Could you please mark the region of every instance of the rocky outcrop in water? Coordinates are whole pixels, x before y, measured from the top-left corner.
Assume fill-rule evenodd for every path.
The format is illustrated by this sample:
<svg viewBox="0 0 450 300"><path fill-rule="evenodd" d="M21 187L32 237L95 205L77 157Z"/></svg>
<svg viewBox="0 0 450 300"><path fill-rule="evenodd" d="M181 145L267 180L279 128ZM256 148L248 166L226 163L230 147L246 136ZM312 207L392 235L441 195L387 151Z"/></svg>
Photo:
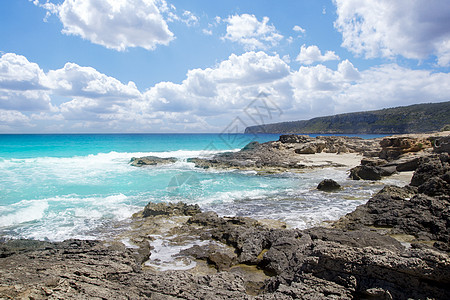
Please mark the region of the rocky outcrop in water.
<svg viewBox="0 0 450 300"><path fill-rule="evenodd" d="M331 179L325 179L319 183L317 187L318 190L327 191L335 191L340 189L341 187L342 186L335 181Z"/></svg>
<svg viewBox="0 0 450 300"><path fill-rule="evenodd" d="M130 161L130 165L138 167L145 166L153 166L174 163L178 160L177 159L172 157L168 158L164 158L153 156L144 156L146 157L142 157L136 158L137 157L132 157Z"/></svg>
<svg viewBox="0 0 450 300"><path fill-rule="evenodd" d="M308 168L347 166L344 164L340 164L337 157L334 162L328 157L319 162L315 163L310 162L313 156L308 157L308 154L324 153L336 154L355 153L359 154L376 152L380 149L378 140L367 140L355 137L340 137L332 136L312 138L307 136L289 135L281 135L278 141L262 143L254 142L250 143L238 152L229 152L216 155L212 158L192 158L187 161L195 163L195 166L201 168L207 168L230 169L228 168L263 171L277 171L296 170Z"/></svg>
<svg viewBox="0 0 450 300"><path fill-rule="evenodd" d="M197 204L191 205L182 202L174 203L156 203L150 202L145 206L143 210L133 215L133 218L144 218L154 216L192 216L196 214L201 212L200 208Z"/></svg>

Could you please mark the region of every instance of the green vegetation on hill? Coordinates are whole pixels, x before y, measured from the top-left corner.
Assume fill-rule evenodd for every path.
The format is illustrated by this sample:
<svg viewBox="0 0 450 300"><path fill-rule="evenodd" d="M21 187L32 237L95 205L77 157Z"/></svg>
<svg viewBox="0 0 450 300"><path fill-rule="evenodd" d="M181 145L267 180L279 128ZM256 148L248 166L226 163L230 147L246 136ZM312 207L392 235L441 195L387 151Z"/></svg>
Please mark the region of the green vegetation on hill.
<svg viewBox="0 0 450 300"><path fill-rule="evenodd" d="M308 120L278 123L247 127L244 133L297 133L306 134L310 133L323 134L332 134L336 133L351 134L389 134L422 133L439 131L450 123L450 101L446 102L438 103L419 104L415 105L363 112L349 113L315 118Z"/></svg>

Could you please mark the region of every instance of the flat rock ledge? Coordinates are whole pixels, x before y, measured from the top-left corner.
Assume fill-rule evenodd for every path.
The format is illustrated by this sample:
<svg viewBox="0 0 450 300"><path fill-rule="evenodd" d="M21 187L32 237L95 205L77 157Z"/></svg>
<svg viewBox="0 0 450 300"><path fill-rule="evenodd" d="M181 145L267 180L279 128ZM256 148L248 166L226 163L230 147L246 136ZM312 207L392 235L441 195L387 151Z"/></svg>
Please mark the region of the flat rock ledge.
<svg viewBox="0 0 450 300"><path fill-rule="evenodd" d="M211 158L191 158L187 161L195 163L195 167L204 168L253 170L264 173L272 173L288 171L293 171L305 169L331 167L351 167L357 155L377 153L381 150L378 139L369 140L356 137L326 136L321 136L314 138L308 136L296 135L281 135L279 140L265 143L252 142L237 152L229 152L218 154ZM315 156L312 154L321 154L321 156ZM352 158L349 163L345 162Z"/></svg>
<svg viewBox="0 0 450 300"><path fill-rule="evenodd" d="M23 240L13 240L0 244L0 299L142 299L401 299L450 299L450 222L448 153L431 154L420 160L411 184L405 187L387 186L363 205L333 224L331 228L317 227L305 230L287 229L265 221L242 217L219 217L215 212L201 212L197 206L182 203L168 204L150 204L134 217L129 230L108 241L92 241L70 240L58 243ZM163 238L176 246L191 244L178 253L177 259L196 261L196 267L186 270L160 270L147 263L157 254L154 241ZM195 245L192 240L202 241Z"/></svg>
<svg viewBox="0 0 450 300"><path fill-rule="evenodd" d="M143 157L132 157L130 161L130 165L138 167L147 166L152 166L163 165L167 164L174 163L178 160L177 159L172 157L167 158L163 158L155 156L147 156Z"/></svg>

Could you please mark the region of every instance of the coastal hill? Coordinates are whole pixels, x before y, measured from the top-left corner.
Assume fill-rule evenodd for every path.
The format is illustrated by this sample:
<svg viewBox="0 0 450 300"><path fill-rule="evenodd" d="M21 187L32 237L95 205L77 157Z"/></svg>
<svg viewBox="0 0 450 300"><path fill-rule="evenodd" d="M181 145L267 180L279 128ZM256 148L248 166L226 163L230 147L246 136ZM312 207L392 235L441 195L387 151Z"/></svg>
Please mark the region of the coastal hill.
<svg viewBox="0 0 450 300"><path fill-rule="evenodd" d="M440 130L445 126L450 124L450 101L445 102L422 104L384 109L380 110L361 112L340 114L331 116L319 117L308 120L285 122L270 124L247 127L244 133L286 133L309 134L333 134L337 133L348 134L395 134L418 133L426 133Z"/></svg>

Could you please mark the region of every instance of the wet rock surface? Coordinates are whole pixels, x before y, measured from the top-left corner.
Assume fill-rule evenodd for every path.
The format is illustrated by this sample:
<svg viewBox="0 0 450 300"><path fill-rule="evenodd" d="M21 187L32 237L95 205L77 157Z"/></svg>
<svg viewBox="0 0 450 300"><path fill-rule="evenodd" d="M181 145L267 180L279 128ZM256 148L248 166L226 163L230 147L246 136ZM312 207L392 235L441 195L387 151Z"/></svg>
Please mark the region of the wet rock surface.
<svg viewBox="0 0 450 300"><path fill-rule="evenodd" d="M153 216L157 216L161 215L166 216L176 216L174 215L183 216L192 216L196 214L201 212L200 208L197 204L191 205L182 202L174 203L154 203L150 202L145 206L143 210L133 215L134 218L143 218Z"/></svg>
<svg viewBox="0 0 450 300"><path fill-rule="evenodd" d="M153 166L174 163L178 160L177 159L172 157L168 158L164 158L153 156L144 156L146 157L142 157L136 158L137 157L132 157L130 161L130 165L138 167L147 166Z"/></svg>
<svg viewBox="0 0 450 300"><path fill-rule="evenodd" d="M327 191L335 191L340 189L341 187L341 185L335 181L331 179L325 179L319 183L317 187L318 190Z"/></svg>

